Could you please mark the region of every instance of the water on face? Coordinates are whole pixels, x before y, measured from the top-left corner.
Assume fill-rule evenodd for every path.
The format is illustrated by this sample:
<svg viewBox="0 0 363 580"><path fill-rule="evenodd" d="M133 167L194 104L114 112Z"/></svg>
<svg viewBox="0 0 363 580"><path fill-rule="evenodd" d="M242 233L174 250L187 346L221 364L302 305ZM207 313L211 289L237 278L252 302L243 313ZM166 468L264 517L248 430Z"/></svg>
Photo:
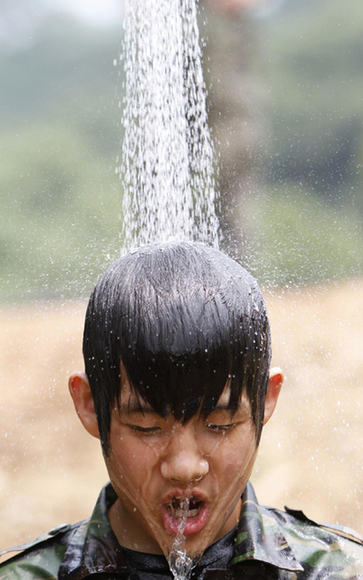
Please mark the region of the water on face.
<svg viewBox="0 0 363 580"><path fill-rule="evenodd" d="M122 120L125 132L123 144L121 166L117 168L124 185L122 236L124 250L128 251L138 246L155 241L186 240L198 240L218 247L218 221L215 210L216 197L212 145L207 121L206 104L206 90L203 78L197 15L196 0L128 0L126 8L125 28L124 63L126 78Z"/></svg>
<svg viewBox="0 0 363 580"><path fill-rule="evenodd" d="M189 505L189 499L185 498L183 501L184 516L182 517L178 532L174 539L172 547L169 553L168 560L169 567L175 580L190 580L192 570L200 559L202 556L190 556L186 553L184 530L188 515Z"/></svg>

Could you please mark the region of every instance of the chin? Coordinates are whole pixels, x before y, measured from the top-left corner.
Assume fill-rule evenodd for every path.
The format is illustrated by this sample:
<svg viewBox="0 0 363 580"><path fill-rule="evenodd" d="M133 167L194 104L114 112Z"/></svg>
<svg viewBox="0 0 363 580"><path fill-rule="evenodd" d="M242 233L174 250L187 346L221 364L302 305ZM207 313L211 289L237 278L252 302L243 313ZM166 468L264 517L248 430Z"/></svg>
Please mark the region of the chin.
<svg viewBox="0 0 363 580"><path fill-rule="evenodd" d="M195 536L190 536L186 538L186 542L185 547L188 555L193 556L202 555L205 550L214 542L213 537L208 534L199 534Z"/></svg>

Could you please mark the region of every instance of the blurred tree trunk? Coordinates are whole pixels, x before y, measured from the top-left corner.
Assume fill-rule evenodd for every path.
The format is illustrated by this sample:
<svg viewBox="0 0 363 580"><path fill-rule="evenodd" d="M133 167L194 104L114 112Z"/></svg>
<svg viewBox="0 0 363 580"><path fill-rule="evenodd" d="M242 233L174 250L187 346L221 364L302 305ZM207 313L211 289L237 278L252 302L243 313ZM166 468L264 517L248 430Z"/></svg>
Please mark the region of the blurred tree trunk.
<svg viewBox="0 0 363 580"><path fill-rule="evenodd" d="M209 121L215 146L219 171L220 210L219 217L223 235L222 248L237 259L249 253L250 241L253 236L253 220L249 213L249 200L256 195L263 182L264 167L266 156L266 144L268 129L264 112L266 99L264 85L261 75L260 44L261 22L250 17L242 4L252 5L253 1L239 0L232 2L225 0L201 0L202 12L205 22L206 45L204 49L204 71L208 92Z"/></svg>

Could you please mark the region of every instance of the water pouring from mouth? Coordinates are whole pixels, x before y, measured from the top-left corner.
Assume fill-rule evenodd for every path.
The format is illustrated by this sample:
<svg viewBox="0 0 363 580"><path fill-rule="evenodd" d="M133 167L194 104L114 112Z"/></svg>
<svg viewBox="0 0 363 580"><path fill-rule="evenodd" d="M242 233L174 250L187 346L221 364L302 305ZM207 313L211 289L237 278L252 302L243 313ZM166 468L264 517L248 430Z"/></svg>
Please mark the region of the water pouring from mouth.
<svg viewBox="0 0 363 580"><path fill-rule="evenodd" d="M168 564L175 580L189 580L193 569L201 558L201 555L189 556L186 552L184 530L189 513L190 499L186 497L181 499L178 506L174 508L176 516L181 519L178 531L173 542L172 548L168 557Z"/></svg>

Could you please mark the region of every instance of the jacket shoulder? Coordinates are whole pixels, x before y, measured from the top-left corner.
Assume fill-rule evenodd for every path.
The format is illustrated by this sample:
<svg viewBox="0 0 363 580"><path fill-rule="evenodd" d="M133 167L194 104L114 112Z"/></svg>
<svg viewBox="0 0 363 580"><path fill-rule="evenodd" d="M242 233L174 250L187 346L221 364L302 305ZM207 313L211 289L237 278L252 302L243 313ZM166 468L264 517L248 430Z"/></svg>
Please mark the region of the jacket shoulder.
<svg viewBox="0 0 363 580"><path fill-rule="evenodd" d="M39 579L55 580L58 576L58 570L61 563L68 544L68 539L79 525L63 525L56 527L32 541L0 552L0 580L32 580Z"/></svg>
<svg viewBox="0 0 363 580"><path fill-rule="evenodd" d="M310 519L301 510L295 510L285 507L285 511L265 507L264 513L266 518L273 518L279 529L283 534L296 558L304 568L305 574L309 573L313 578L315 573L319 578L330 577L329 573L333 578L351 580L363 580L363 537L350 528L328 524L322 524Z"/></svg>
<svg viewBox="0 0 363 580"><path fill-rule="evenodd" d="M289 508L285 506L286 513L301 522L305 522L306 525L308 525L319 528L324 535L324 531L328 535L332 534L339 537L357 544L363 548L363 537L359 533L352 529L348 527L327 523L318 523L314 521L309 518L300 510L294 510Z"/></svg>

